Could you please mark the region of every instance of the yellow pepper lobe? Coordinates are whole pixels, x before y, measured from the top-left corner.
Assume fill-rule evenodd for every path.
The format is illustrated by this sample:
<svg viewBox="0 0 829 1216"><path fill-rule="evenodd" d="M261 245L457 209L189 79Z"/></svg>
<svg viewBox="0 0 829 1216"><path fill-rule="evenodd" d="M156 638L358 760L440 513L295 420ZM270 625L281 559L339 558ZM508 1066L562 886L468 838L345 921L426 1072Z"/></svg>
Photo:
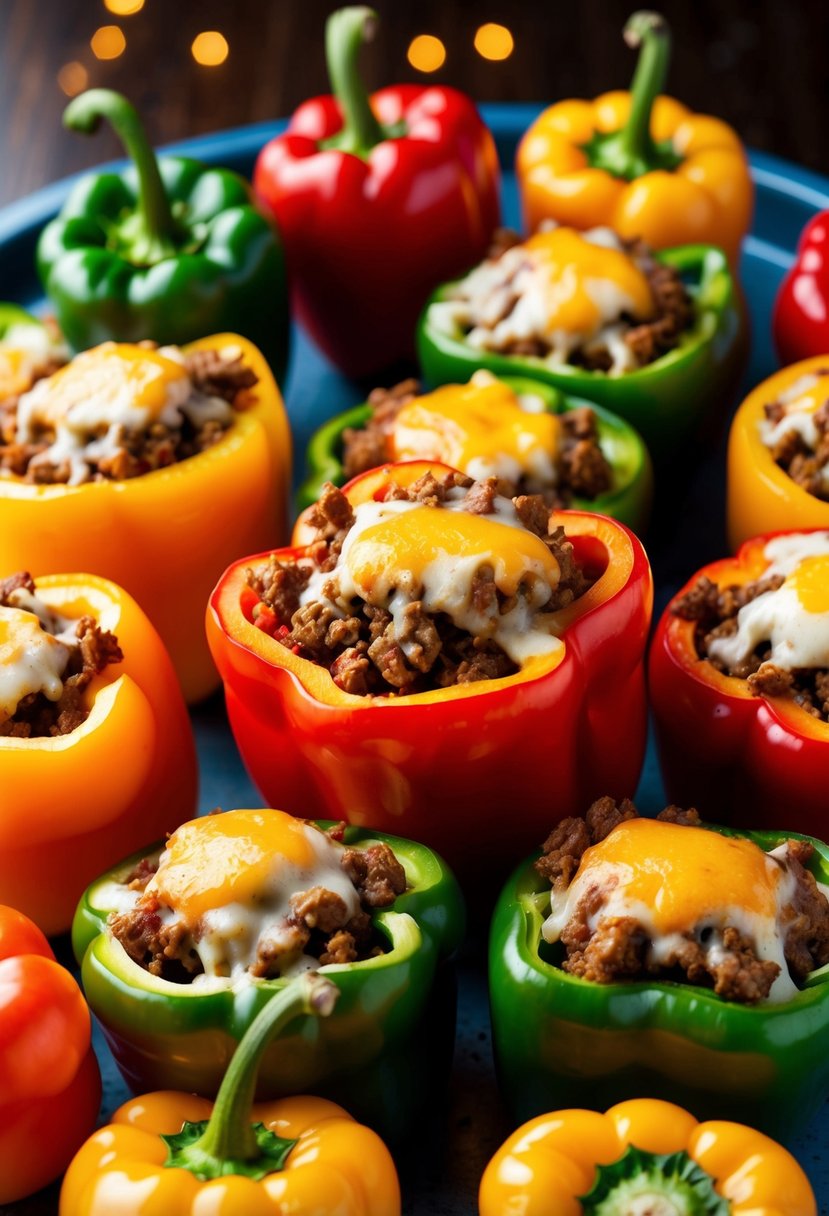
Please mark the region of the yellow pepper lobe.
<svg viewBox="0 0 829 1216"><path fill-rule="evenodd" d="M648 279L627 253L588 241L581 234L570 228L560 227L538 233L527 240L524 247L543 270L549 282L548 300L550 329L562 329L569 332L590 334L600 327L610 309L609 293L626 297L626 311L638 320L647 320L654 315L654 300Z"/></svg>
<svg viewBox="0 0 829 1216"><path fill-rule="evenodd" d="M191 925L207 911L233 903L255 904L278 879L280 869L286 865L301 869L313 867L316 856L308 835L313 830L286 812L271 810L235 810L194 820L179 827L169 839L162 864L149 885L162 903L174 909Z"/></svg>
<svg viewBox="0 0 829 1216"><path fill-rule="evenodd" d="M50 700L59 700L63 687L62 677L69 657L69 649L44 629L35 614L18 608L0 606L0 720L13 715L23 698L31 694L42 693Z"/></svg>
<svg viewBox="0 0 829 1216"><path fill-rule="evenodd" d="M804 558L790 576L785 580L786 584L794 589L801 604L807 612L815 614L829 613L829 555L818 555Z"/></svg>

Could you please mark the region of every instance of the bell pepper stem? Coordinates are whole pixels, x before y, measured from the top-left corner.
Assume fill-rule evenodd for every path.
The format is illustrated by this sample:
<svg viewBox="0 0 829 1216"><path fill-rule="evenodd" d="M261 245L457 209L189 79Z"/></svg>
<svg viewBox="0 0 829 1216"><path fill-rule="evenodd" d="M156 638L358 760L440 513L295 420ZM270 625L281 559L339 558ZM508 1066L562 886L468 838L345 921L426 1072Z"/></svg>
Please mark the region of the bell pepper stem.
<svg viewBox="0 0 829 1216"><path fill-rule="evenodd" d="M148 140L137 110L123 95L108 89L91 89L73 99L63 112L64 127L85 134L94 134L104 119L108 121L121 141L137 172L139 186L138 211L122 226L121 237L127 241L131 260L140 263L152 264L175 252L176 225L154 152Z"/></svg>
<svg viewBox="0 0 829 1216"><path fill-rule="evenodd" d="M623 36L628 46L640 52L631 87L631 107L628 120L621 134L620 148L632 158L651 160L653 156L653 143L650 133L650 127L653 104L665 85L670 54L670 31L666 20L659 13L643 10L632 14L625 26Z"/></svg>
<svg viewBox="0 0 829 1216"><path fill-rule="evenodd" d="M371 108L368 92L359 74L357 63L362 45L372 37L377 18L376 11L364 6L350 6L333 12L327 20L325 38L327 67L333 92L340 105L343 116L343 129L326 145L363 156L373 147L385 139L386 135Z"/></svg>

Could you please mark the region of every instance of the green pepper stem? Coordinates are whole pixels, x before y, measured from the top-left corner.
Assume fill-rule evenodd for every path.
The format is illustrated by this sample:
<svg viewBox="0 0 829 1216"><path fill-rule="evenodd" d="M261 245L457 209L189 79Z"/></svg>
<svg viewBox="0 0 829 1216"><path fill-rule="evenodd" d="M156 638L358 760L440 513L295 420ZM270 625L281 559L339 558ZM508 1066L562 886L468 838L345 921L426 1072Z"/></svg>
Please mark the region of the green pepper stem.
<svg viewBox="0 0 829 1216"><path fill-rule="evenodd" d="M364 6L350 6L333 12L327 20L325 38L327 66L333 93L339 102L343 116L343 129L327 145L363 156L374 146L387 138L371 107L368 92L359 74L357 63L362 45L372 37L377 18L376 11Z"/></svg>
<svg viewBox="0 0 829 1216"><path fill-rule="evenodd" d="M151 263L173 253L177 228L159 170L156 158L136 109L123 95L108 89L91 89L72 100L64 111L63 122L68 129L86 134L95 134L104 118L108 121L121 141L137 172L139 187L138 211L128 232L133 260Z"/></svg>
<svg viewBox="0 0 829 1216"><path fill-rule="evenodd" d="M670 55L671 43L669 26L661 14L646 10L635 12L628 20L623 31L625 42L633 49L639 48L639 56L631 87L631 107L627 122L621 132L618 145L620 153L627 154L628 159L649 162L654 159L654 149L650 129L653 104L665 85Z"/></svg>

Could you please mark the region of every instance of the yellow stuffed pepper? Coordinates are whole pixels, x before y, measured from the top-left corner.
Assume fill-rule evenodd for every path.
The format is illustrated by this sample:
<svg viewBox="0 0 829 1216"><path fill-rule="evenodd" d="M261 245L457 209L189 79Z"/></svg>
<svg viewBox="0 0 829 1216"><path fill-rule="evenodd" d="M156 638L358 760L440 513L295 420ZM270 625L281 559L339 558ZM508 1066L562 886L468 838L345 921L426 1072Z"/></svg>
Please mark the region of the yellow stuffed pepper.
<svg viewBox="0 0 829 1216"><path fill-rule="evenodd" d="M203 607L218 576L239 553L259 551L285 540L287 487L290 477L290 431L279 393L265 359L251 343L236 334L209 337L183 348L107 343L77 356L70 364L0 408L0 570L31 569L34 574L82 569L113 579L134 595L157 628L170 653L188 702L204 698L219 683L203 635Z"/></svg>
<svg viewBox="0 0 829 1216"><path fill-rule="evenodd" d="M48 935L68 930L78 898L91 880L120 859L192 817L196 809L197 775L192 733L175 672L154 628L131 596L109 581L90 575L54 575L34 580L23 572L0 582L0 902L20 909Z"/></svg>

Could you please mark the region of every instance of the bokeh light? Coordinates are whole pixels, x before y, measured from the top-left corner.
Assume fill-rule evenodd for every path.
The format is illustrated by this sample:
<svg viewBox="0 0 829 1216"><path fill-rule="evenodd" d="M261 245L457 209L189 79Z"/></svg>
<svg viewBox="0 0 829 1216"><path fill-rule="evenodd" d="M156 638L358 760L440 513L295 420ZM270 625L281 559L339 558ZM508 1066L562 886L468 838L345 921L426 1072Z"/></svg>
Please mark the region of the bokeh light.
<svg viewBox="0 0 829 1216"><path fill-rule="evenodd" d="M192 55L196 62L203 66L217 66L221 64L227 59L229 52L229 46L225 37L219 31L203 31L196 36L191 46Z"/></svg>
<svg viewBox="0 0 829 1216"><path fill-rule="evenodd" d="M144 6L145 0L104 0L105 7L113 14L119 16L130 16L140 11Z"/></svg>
<svg viewBox="0 0 829 1216"><path fill-rule="evenodd" d="M87 69L83 64L77 61L70 61L61 68L57 76L57 83L66 96L73 97L84 91L88 87L89 78Z"/></svg>
<svg viewBox="0 0 829 1216"><path fill-rule="evenodd" d="M124 34L118 26L108 25L97 28L90 41L91 48L95 56L101 60L111 60L119 57L126 48L126 40Z"/></svg>
<svg viewBox="0 0 829 1216"><path fill-rule="evenodd" d="M475 35L474 44L476 51L485 59L496 61L507 59L511 54L514 48L514 42L513 35L507 27L497 23L487 23L479 27Z"/></svg>
<svg viewBox="0 0 829 1216"><path fill-rule="evenodd" d="M427 73L436 71L443 65L446 59L446 50L442 41L435 36L424 34L415 37L410 44L407 54L408 61L416 70Z"/></svg>

